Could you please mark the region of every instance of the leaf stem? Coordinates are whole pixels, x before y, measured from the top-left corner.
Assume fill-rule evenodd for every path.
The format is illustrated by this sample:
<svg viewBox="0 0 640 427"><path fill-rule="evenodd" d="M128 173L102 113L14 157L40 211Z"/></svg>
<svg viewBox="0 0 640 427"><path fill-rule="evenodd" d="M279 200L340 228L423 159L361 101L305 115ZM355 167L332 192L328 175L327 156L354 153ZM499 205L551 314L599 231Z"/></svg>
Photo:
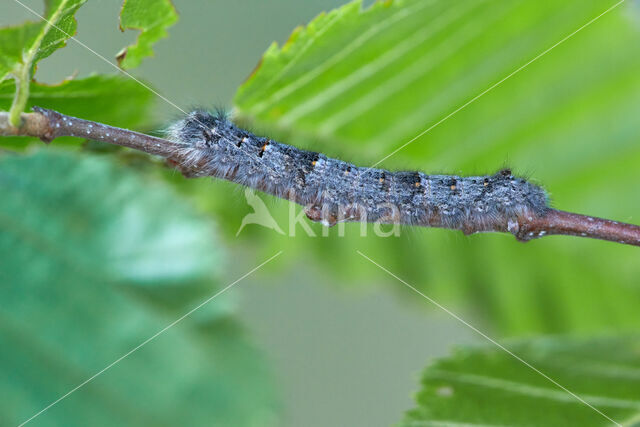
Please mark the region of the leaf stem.
<svg viewBox="0 0 640 427"><path fill-rule="evenodd" d="M49 19L45 19L45 23L33 44L23 55L23 60L19 69L14 72L16 83L16 90L12 104L10 108L10 124L14 127L20 127L21 114L25 108L29 97L31 78L31 71L33 67L33 61L39 51L45 36L50 32L51 28L56 26L69 0L63 0Z"/></svg>
<svg viewBox="0 0 640 427"><path fill-rule="evenodd" d="M22 65L19 75L15 77L15 81L16 89L11 107L10 108L10 122L13 127L20 127L20 116L26 106L29 96L30 82L29 67Z"/></svg>
<svg viewBox="0 0 640 427"><path fill-rule="evenodd" d="M182 144L136 132L64 115L52 110L34 107L35 112L21 115L21 125L13 127L8 114L0 112L0 136L33 136L49 142L58 137L69 136L84 138L127 147L166 158L178 167L185 176L199 176L197 166L190 166L189 158L181 158ZM640 226L562 211L549 208L546 212L537 216L518 217L516 221L502 222L502 220L481 226L470 226L461 230L466 234L485 232L501 232L510 233L523 242L549 235L566 235L604 240L629 245L640 246ZM437 223L436 219L428 219L425 225Z"/></svg>

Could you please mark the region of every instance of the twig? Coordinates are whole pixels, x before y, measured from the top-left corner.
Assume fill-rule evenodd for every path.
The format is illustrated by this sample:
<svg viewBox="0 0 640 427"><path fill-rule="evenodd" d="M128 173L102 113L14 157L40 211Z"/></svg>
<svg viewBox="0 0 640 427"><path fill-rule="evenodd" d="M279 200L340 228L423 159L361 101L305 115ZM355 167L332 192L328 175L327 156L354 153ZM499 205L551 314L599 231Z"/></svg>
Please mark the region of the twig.
<svg viewBox="0 0 640 427"><path fill-rule="evenodd" d="M12 127L7 113L0 112L0 135L9 136L30 136L39 138L47 143L58 137L65 136L79 137L127 147L166 158L176 165L187 176L198 175L189 167L185 166L185 160L177 157L179 144L168 140L69 116L50 110L34 107L34 113L21 114L21 126ZM548 235L567 235L605 240L629 245L640 246L640 226L562 211L550 209L544 214L538 216L520 217L517 222L487 224L484 228L472 228L462 230L467 234L490 231L511 233L519 240L524 242Z"/></svg>
<svg viewBox="0 0 640 427"><path fill-rule="evenodd" d="M544 216L520 223L520 229L516 235L519 240L526 241L548 235L566 235L591 238L610 241L629 245L640 246L640 227L635 225L558 210L550 209Z"/></svg>
<svg viewBox="0 0 640 427"><path fill-rule="evenodd" d="M58 137L69 136L84 138L127 147L168 158L176 151L176 143L163 139L136 132L64 115L52 110L34 107L35 113L25 113L21 115L22 122L19 128L12 127L6 113L0 113L0 135L19 135L36 137L47 143Z"/></svg>

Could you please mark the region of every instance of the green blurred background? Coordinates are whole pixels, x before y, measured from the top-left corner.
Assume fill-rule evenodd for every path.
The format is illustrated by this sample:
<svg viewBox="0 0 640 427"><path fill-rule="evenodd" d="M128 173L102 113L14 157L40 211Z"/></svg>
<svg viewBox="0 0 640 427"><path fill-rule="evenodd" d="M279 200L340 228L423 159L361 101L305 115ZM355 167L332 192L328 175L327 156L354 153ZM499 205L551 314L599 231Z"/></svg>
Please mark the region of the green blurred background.
<svg viewBox="0 0 640 427"><path fill-rule="evenodd" d="M242 217L250 211L238 186L208 180L186 181L170 171L153 169L148 175L162 175L216 223L227 255L220 283L229 283L280 249L285 251L275 263L242 281L222 304L234 304L252 339L267 354L281 398L286 425L390 425L412 406L411 394L418 389L419 373L433 357L446 354L452 345L480 341L474 333L356 255L358 248L486 332L497 337L561 333L581 334L635 330L639 324L640 258L634 248L573 238L553 237L523 245L504 235L463 236L450 231L403 229L399 238L355 237L358 227L348 227L348 238L284 237L251 225L235 238ZM640 150L638 134L640 111L640 56L638 3L631 1L437 128L434 132L384 163L385 167L468 174L491 172L507 164L545 184L558 208L638 223L640 207ZM362 86L291 122L286 114L325 89L322 82L335 80L350 70L329 70L310 93L257 110L248 89L237 97L238 115L256 130L277 135L285 141L365 165L371 164L611 5L593 1L557 5L557 1L513 2L517 12L493 26L476 28L472 25L510 16L498 2L488 2L483 12L441 30L433 48L426 48L416 60L443 55L440 62L425 65L423 78L363 117L336 126L327 111L340 111L367 94ZM218 2L175 0L181 19L155 48L155 55L132 72L182 108L231 106L234 95L273 40L284 43L295 26L307 23L319 13L340 6L343 1L257 1ZM136 35L117 31L118 1L90 0L78 13L78 38L109 59ZM37 79L52 84L74 73L82 77L94 72L113 73L113 68L82 47L73 42L40 64ZM12 0L0 4L0 26L34 18ZM158 131L181 113L158 99L149 131ZM288 218L288 203L264 197L281 226ZM423 26L418 16L398 42ZM371 82L374 87L393 77L393 68ZM451 46L478 30L457 50ZM38 11L42 5L36 0L24 2ZM431 10L435 17L447 11Z"/></svg>

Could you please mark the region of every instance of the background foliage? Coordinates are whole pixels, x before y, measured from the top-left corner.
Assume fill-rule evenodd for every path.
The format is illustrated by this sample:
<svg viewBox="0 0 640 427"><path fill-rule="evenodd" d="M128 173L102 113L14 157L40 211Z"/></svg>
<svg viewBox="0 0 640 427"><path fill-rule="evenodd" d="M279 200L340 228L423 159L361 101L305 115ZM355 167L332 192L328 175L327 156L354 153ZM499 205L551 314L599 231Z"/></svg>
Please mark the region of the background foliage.
<svg viewBox="0 0 640 427"><path fill-rule="evenodd" d="M459 349L449 359L437 361L426 369L423 378L423 388L417 396L418 407L408 413L402 425L407 426L430 425L445 425L450 422L465 425L536 425L553 426L582 425L613 425L592 409L531 370L523 370L523 364L494 346L474 349ZM542 338L525 342L511 342L510 349L527 361L622 425L637 425L640 406L640 392L638 372L640 343L636 337L626 336L617 338L570 339Z"/></svg>
<svg viewBox="0 0 640 427"><path fill-rule="evenodd" d="M347 237L288 237L249 227L233 242L239 220L248 210L234 185L184 179L125 151L86 144L71 139L55 142L65 150L44 149L23 139L3 138L1 147L22 152L0 156L0 219L1 336L14 350L0 352L7 374L0 387L13 397L2 421L19 423L215 291L221 250L211 236L211 218L217 219L226 245L251 244L251 250L268 256L280 249L314 261L327 279L345 287L370 284L380 273L365 263L345 263L360 249L444 305L453 305L505 337L564 332L574 337L511 341L513 350L618 420L632 422L638 414L638 342L626 332L637 331L640 265L635 249L609 243L555 236L523 245L504 235L459 236L449 231L404 229L400 238L357 237L359 225L348 226ZM549 189L555 207L630 222L640 207L636 182L640 179L637 121L640 105L640 13L636 2L624 3L389 158L384 157L609 8L615 2L585 1L396 0L376 3L366 8L356 0L295 29L284 45L273 44L233 98L236 120L282 141L368 166L385 158L381 167L468 174L493 172L506 164ZM261 355L247 342L230 305L224 303L183 324L175 334L112 375L91 384L66 408L53 409L41 423L173 422L186 419L196 422L215 412L222 422L241 425L277 422L278 402ZM426 369L416 409L407 414L404 423L446 422L534 425L537 421L562 425L578 419L581 425L604 425L607 421L512 359L492 348L462 349ZM89 119L141 130L152 129L152 93L115 73L68 79L58 84L31 83L25 106L39 105ZM9 110L17 83L35 72L37 62L61 47L76 28L73 15L84 1L48 0L45 11L67 34L39 22L0 29L0 110ZM127 0L121 9L120 28L140 30L138 38L118 54L120 67L136 68L178 18L170 1ZM290 211L285 202L267 202L282 227ZM140 418L134 420L128 400L148 392ZM611 337L586 338L597 332ZM163 371L163 384L153 375ZM311 225L318 236L322 226Z"/></svg>
<svg viewBox="0 0 640 427"><path fill-rule="evenodd" d="M1 231L0 236L0 335L5 349L0 354L3 375L0 382L3 398L0 425L18 425L150 337L216 292L224 258L210 219L198 214L191 204L164 183L116 163L113 157L48 149L20 155L4 153L0 158ZM149 343L149 351L136 352L106 376L94 379L61 405L55 405L33 423L41 425L153 425L197 424L215 415L215 422L226 425L270 425L276 422L279 405L263 355L248 342L242 327L234 318L233 302L223 296L174 327L163 339ZM81 117L130 128L143 128L148 121L153 93L131 79L113 75L96 75L52 85L37 83L26 85L29 96L26 106L41 105ZM0 31L0 52L6 72L0 76L15 78L0 83L0 110L9 110L26 68L34 73L37 62L65 44L64 40L75 33L74 14L84 1L46 1L45 16L52 24L30 23ZM128 50L122 66L133 67L151 53L151 45L177 17L169 2L157 11L163 23L148 20L155 4L130 0L123 7L123 26L143 28L138 44ZM28 140L3 137L3 148L25 146Z"/></svg>
<svg viewBox="0 0 640 427"><path fill-rule="evenodd" d="M359 1L316 18L307 28L297 30L282 48L272 44L252 77L238 91L235 101L240 116L284 136L293 143L370 166L611 6L600 1L540 2L518 1L505 2L462 0L454 2L409 0L400 2L379 2L362 13ZM506 164L546 186L555 207L629 222L640 208L636 182L640 179L637 120L640 104L640 27L632 4L621 6L391 157L384 161L381 167L475 174L493 172ZM637 250L600 242L556 237L523 245L504 235L479 235L461 239L449 232L406 230L400 239L324 239L316 245L335 269L338 259L362 247L386 260L386 266L436 296L462 298L509 335L537 332L601 331L611 329L634 329L640 323Z"/></svg>
<svg viewBox="0 0 640 427"><path fill-rule="evenodd" d="M0 386L4 399L0 425L17 425L142 342L218 290L217 279L222 256L209 220L196 215L186 201L175 203L181 198L160 182L152 182L127 169L115 166L107 158L84 157L55 149L28 156L4 155L0 161L0 196L4 201L0 214L2 233L0 237L0 299L2 303L0 335L6 351L0 352L4 374ZM223 299L200 309L197 314L176 325L163 339L149 343L150 351L138 351L107 375L94 379L62 405L52 407L36 424L47 425L121 425L130 423L164 425L201 422L215 412L216 422L228 425L262 425L275 419L276 404L263 359L245 339L242 329L233 318L231 301Z"/></svg>

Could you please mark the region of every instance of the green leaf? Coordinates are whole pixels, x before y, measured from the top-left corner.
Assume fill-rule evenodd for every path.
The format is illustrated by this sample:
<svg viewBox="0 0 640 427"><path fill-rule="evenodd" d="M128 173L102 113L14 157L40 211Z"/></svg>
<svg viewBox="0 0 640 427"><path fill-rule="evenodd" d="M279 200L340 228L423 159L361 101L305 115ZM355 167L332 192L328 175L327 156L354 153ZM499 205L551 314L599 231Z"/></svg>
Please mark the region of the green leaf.
<svg viewBox="0 0 640 427"><path fill-rule="evenodd" d="M436 361L424 371L422 382L422 389L416 396L417 408L408 412L402 426L485 425L534 426L607 426L613 424L600 414L496 346L458 349L452 356ZM507 347L524 360L617 422L627 426L640 419L640 338L628 337L579 339L562 337L544 338L515 342Z"/></svg>
<svg viewBox="0 0 640 427"><path fill-rule="evenodd" d="M118 64L124 69L130 69L139 66L144 57L153 56L152 45L161 39L167 37L167 33L166 29L174 24L178 19L178 15L170 0L125 0L120 15L120 27L122 31L129 29L136 29L141 31L135 44L124 48L117 56Z"/></svg>
<svg viewBox="0 0 640 427"><path fill-rule="evenodd" d="M194 211L188 202L159 182L152 182L101 157L85 157L69 152L44 149L28 156L7 155L0 157L0 324L0 393L4 399L0 425L18 425L221 289L217 281L223 260L212 224ZM233 306L228 294L219 296L36 418L33 425L263 425L274 421L276 407L264 360L247 340L241 328L230 316Z"/></svg>
<svg viewBox="0 0 640 427"><path fill-rule="evenodd" d="M45 7L44 20L37 22L27 22L22 25L0 29L0 83L11 73L18 77L25 68L30 73L40 59L44 59L56 50L64 46L68 38L75 34L77 25L73 16L78 9L87 0L46 0Z"/></svg>
<svg viewBox="0 0 640 427"><path fill-rule="evenodd" d="M19 125L19 114L23 112L29 96L29 86L36 67L37 63L65 45L67 39L75 34L77 25L74 14L87 0L46 0L44 18L40 23L27 23L20 27L14 27L0 30L0 57L5 57L0 64L0 83L11 74L16 80L16 94L11 109L11 121L15 126Z"/></svg>
<svg viewBox="0 0 640 427"><path fill-rule="evenodd" d="M409 0L377 2L365 11L357 1L317 18L306 27L295 31L284 47L270 46L256 71L239 89L234 100L238 116L273 137L287 135L286 142L366 166L374 164L449 115L611 7L615 1L588 0L548 1ZM556 208L629 222L639 223L640 148L637 129L640 110L640 35L636 5L627 1L597 20L384 161L379 167L470 175L492 173L506 164L546 185ZM523 245L506 235L480 235L463 237L452 231L404 229L400 239L355 238L317 239L313 245L334 270L342 268L341 275L375 276L380 272L341 261L359 249L383 261L387 267L440 301L459 300L506 333L608 330L612 328L635 329L639 323L640 277L637 248L571 237L548 237ZM308 241L289 239L291 245L308 245ZM356 226L347 234L359 234Z"/></svg>
<svg viewBox="0 0 640 427"><path fill-rule="evenodd" d="M37 62L49 56L56 50L65 46L68 38L76 34L77 24L74 16L76 12L87 0L45 0L45 11L44 15L45 20L42 24L41 32L39 36L40 40L36 39L35 44L23 47L27 49L26 57L33 55L32 66L35 67Z"/></svg>
<svg viewBox="0 0 640 427"><path fill-rule="evenodd" d="M23 58L23 54L24 46L31 46L40 33L43 24L28 22L18 26L0 28L0 82L4 81L7 77L21 69Z"/></svg>

